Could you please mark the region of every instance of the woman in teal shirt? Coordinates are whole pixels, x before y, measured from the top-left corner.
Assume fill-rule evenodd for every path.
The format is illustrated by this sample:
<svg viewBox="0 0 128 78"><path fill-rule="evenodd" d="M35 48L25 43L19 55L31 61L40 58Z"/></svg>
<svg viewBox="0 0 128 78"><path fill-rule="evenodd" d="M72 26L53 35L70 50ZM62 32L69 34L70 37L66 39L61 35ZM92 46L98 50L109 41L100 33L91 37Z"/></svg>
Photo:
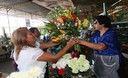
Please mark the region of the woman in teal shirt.
<svg viewBox="0 0 128 78"><path fill-rule="evenodd" d="M111 29L111 22L109 17L105 16L98 16L94 19L96 19L94 23L94 27L96 31L92 36L90 40L90 42L82 40L78 40L78 43L88 47L94 49L94 69L96 77L97 78L119 78L117 71L119 67L119 50L118 39L117 34L115 30Z"/></svg>

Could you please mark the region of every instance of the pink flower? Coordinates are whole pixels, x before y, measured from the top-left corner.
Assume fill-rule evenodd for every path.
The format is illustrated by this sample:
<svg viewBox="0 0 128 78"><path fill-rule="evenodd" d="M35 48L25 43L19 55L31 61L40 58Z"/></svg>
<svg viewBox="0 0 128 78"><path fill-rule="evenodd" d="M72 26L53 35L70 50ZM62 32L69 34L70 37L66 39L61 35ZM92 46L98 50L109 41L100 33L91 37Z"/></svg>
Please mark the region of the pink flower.
<svg viewBox="0 0 128 78"><path fill-rule="evenodd" d="M76 21L75 24L76 27L78 25L78 21Z"/></svg>

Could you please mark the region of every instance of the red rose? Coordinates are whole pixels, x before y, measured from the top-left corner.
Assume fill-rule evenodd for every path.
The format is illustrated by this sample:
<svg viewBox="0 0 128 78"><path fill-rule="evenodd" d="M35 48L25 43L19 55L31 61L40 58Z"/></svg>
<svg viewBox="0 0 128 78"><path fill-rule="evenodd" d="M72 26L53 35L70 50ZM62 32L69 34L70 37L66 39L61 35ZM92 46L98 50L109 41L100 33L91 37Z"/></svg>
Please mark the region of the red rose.
<svg viewBox="0 0 128 78"><path fill-rule="evenodd" d="M76 52L73 51L72 54L72 58L80 56L78 54L80 53Z"/></svg>
<svg viewBox="0 0 128 78"><path fill-rule="evenodd" d="M55 70L54 69L51 65L50 70L51 71Z"/></svg>
<svg viewBox="0 0 128 78"><path fill-rule="evenodd" d="M76 19L77 16L74 14L72 14L73 19Z"/></svg>
<svg viewBox="0 0 128 78"><path fill-rule="evenodd" d="M64 20L62 21L66 21L66 16L61 16L61 18Z"/></svg>
<svg viewBox="0 0 128 78"><path fill-rule="evenodd" d="M65 73L65 69L62 68L58 70L59 75L64 75Z"/></svg>
<svg viewBox="0 0 128 78"><path fill-rule="evenodd" d="M76 52L74 53L74 57L78 57L78 54L80 53Z"/></svg>

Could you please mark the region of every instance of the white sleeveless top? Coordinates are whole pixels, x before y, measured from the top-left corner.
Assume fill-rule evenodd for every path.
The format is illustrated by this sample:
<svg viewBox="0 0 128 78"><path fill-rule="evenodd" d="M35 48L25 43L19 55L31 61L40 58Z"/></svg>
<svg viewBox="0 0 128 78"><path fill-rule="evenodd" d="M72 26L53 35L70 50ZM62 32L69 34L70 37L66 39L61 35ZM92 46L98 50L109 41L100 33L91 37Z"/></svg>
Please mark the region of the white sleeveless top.
<svg viewBox="0 0 128 78"><path fill-rule="evenodd" d="M20 71L27 71L34 67L38 67L42 68L42 73L43 75L42 78L45 78L43 77L45 73L46 69L46 62L44 61L39 61L37 60L39 56L40 56L44 53L38 46L36 47L25 47L21 50L17 60L16 59L16 54L14 50L14 56L13 54L14 58L14 59L18 65L19 72Z"/></svg>

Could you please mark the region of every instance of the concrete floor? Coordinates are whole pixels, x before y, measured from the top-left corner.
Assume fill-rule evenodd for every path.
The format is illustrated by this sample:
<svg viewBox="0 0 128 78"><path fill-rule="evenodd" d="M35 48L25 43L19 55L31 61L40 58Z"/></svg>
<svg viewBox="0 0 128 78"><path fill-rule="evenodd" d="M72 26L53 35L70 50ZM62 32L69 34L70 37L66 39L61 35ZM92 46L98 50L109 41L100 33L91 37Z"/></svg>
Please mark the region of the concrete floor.
<svg viewBox="0 0 128 78"><path fill-rule="evenodd" d="M15 71L15 70L12 63L13 60L8 58L9 59L5 59L1 61L0 62L0 72L4 73L8 73L8 74Z"/></svg>

